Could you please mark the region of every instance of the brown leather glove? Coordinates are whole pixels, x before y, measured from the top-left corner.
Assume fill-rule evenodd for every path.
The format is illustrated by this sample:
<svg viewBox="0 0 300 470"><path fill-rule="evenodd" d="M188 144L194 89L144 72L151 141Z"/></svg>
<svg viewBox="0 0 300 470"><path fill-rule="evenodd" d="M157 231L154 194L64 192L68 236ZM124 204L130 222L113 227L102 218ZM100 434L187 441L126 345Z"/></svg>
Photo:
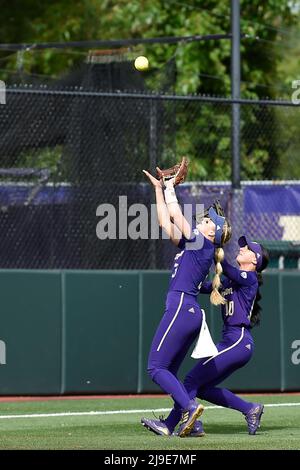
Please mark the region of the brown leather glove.
<svg viewBox="0 0 300 470"><path fill-rule="evenodd" d="M172 178L175 178L174 182L174 186L175 186L184 182L187 174L188 166L188 161L186 157L182 157L182 161L172 167L165 170L162 170L158 167L156 167L157 171L157 174L159 179L163 179L164 182Z"/></svg>

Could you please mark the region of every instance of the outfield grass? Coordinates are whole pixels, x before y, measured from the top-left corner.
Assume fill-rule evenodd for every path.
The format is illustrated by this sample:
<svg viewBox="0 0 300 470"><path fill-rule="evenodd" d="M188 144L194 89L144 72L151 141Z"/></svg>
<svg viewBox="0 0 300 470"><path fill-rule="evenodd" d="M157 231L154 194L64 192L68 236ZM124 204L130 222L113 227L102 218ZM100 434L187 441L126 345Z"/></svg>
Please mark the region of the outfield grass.
<svg viewBox="0 0 300 470"><path fill-rule="evenodd" d="M153 417L152 412L136 412L128 414L114 414L30 417L17 418L12 415L48 414L53 413L104 412L118 410L155 410L159 408L168 408L171 404L170 398L152 398L142 397L126 399L70 400L0 403L0 449L62 449L149 450L188 450L223 449L300 449L300 396L294 395L273 395L268 396L250 396L249 400L266 404L291 403L298 403L299 406L266 407L260 430L256 436L248 436L244 417L236 411L220 408L209 408L210 404L203 403L207 408L203 415L203 420L206 436L201 438L158 437L140 425L141 416ZM11 416L10 420L2 417Z"/></svg>

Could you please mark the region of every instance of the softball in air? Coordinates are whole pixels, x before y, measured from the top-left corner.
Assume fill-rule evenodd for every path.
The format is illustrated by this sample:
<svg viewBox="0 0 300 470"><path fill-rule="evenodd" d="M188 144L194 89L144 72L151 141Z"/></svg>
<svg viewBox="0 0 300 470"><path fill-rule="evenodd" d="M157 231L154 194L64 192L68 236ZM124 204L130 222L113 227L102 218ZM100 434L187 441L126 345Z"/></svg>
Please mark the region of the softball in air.
<svg viewBox="0 0 300 470"><path fill-rule="evenodd" d="M144 71L148 69L149 67L149 62L146 56L140 56L136 58L134 64L135 68L140 71Z"/></svg>

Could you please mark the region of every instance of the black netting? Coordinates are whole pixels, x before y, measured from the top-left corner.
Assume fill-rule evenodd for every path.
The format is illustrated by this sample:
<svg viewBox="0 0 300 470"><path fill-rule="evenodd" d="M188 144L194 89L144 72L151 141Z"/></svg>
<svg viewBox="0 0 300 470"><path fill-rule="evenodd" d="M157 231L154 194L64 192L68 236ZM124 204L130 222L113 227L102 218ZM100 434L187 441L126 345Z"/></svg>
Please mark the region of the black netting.
<svg viewBox="0 0 300 470"><path fill-rule="evenodd" d="M229 181L231 176L231 103L198 97L182 98L147 94L143 84L137 76L135 85L143 97L115 89L95 92L96 73L83 79L80 89L66 87L63 83L43 85L36 84L13 86L7 90L6 104L0 106L0 227L1 231L0 268L45 268L132 269L168 268L173 251L169 242L145 239L123 239L118 237L120 212L119 197L123 195L123 210L135 204L142 204L148 208L154 202L152 189L142 173L142 168L154 171L156 164L166 168L177 162L181 155L187 155L190 159L189 179L198 183L180 187L179 195L183 202L203 202L208 205L214 197L220 197L234 222L234 241L241 230L255 233L258 219L257 214L246 213L242 191L236 196L229 187L221 189L215 184L202 186L200 181ZM300 111L299 107L244 104L241 108L241 132L242 180L300 180L300 136L296 129ZM100 219L96 209L102 204L111 204L116 210L116 237L100 241L95 230ZM266 227L259 238L275 240L283 238L279 227L270 234L270 223L274 223L274 214L268 213L261 217L260 228ZM300 239L296 216L294 240ZM102 73L103 89L107 88ZM148 218L150 234L150 213Z"/></svg>

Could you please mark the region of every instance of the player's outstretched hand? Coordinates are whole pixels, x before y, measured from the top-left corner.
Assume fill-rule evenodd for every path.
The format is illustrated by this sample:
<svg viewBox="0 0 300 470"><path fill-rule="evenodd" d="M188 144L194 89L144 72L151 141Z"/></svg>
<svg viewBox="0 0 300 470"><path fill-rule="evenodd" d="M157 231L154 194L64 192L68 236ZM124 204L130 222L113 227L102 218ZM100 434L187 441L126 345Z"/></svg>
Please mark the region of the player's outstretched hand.
<svg viewBox="0 0 300 470"><path fill-rule="evenodd" d="M154 187L158 187L162 188L162 181L158 179L157 179L151 175L148 171L144 170L143 171L144 173L148 178L153 185Z"/></svg>

